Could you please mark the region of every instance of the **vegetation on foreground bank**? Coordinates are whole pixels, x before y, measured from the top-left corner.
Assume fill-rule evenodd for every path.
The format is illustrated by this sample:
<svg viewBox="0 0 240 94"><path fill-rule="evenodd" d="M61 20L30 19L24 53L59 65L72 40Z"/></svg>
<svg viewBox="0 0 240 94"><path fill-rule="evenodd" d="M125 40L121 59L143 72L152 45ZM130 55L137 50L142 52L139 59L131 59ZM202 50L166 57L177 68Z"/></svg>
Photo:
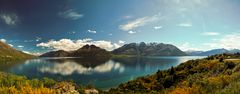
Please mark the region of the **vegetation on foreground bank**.
<svg viewBox="0 0 240 94"><path fill-rule="evenodd" d="M159 94L235 94L239 93L240 89L240 54L238 53L236 54L225 54L210 56L206 58L202 59L195 60L191 60L181 64L175 68L173 67L167 70L161 71L159 71L153 75L151 75L144 77L136 78L138 79L119 85L119 87L118 88L112 89L105 93L112 94L143 94L148 93L146 94L152 93Z"/></svg>
<svg viewBox="0 0 240 94"><path fill-rule="evenodd" d="M38 79L32 79L30 80L26 78L28 77L23 76L19 76L12 74L1 72L0 73L0 94L83 94L87 89L88 91L95 90L92 86L88 86L84 87L80 85L76 85L76 84L70 81L65 81L59 82L48 78Z"/></svg>
<svg viewBox="0 0 240 94"><path fill-rule="evenodd" d="M32 79L34 80L29 80L25 77L21 76L18 76L11 74L1 72L0 75L0 93L3 94L27 94L25 93L41 94L45 93L46 94L54 93L55 91L52 89L47 87L56 83L55 81L48 79L47 78L42 80Z"/></svg>

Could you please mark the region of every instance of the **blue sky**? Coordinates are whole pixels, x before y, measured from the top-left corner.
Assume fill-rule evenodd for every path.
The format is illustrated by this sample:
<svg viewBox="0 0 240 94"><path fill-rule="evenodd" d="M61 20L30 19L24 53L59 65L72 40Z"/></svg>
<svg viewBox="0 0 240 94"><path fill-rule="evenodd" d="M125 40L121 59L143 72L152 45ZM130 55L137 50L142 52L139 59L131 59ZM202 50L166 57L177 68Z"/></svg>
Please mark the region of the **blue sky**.
<svg viewBox="0 0 240 94"><path fill-rule="evenodd" d="M148 42L169 43L175 45L184 51L189 50L208 50L218 48L222 48L231 49L240 48L240 9L240 0L117 0L39 0L0 0L0 39L18 49L21 50L33 53L40 53L52 50L57 50L61 49L68 50L74 50L86 44L94 44L103 48L110 50L114 49L124 44L134 42Z"/></svg>

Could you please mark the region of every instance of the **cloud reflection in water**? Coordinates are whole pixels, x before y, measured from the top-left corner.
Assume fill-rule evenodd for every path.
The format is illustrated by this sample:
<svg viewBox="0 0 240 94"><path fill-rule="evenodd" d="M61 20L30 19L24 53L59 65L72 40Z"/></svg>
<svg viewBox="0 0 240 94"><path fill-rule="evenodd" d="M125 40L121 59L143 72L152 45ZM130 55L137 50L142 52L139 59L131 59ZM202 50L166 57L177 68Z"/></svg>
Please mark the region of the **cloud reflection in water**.
<svg viewBox="0 0 240 94"><path fill-rule="evenodd" d="M107 61L106 63L98 65L99 66L93 67L86 67L78 63L71 61L67 61L63 63L54 63L53 66L48 66L39 68L38 70L43 73L62 74L60 75L70 75L74 73L83 74L101 73L104 73L112 71L119 71L119 73L125 72L124 71L124 66L119 63L114 62L111 60Z"/></svg>

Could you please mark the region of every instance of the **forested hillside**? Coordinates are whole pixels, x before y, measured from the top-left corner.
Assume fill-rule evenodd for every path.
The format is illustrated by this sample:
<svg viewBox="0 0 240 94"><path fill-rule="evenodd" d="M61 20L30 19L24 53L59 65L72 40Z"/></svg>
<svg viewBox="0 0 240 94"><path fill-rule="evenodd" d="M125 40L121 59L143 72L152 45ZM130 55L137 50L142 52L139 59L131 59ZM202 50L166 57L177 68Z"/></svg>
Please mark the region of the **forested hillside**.
<svg viewBox="0 0 240 94"><path fill-rule="evenodd" d="M111 94L115 93L126 94L141 94L145 93L168 94L237 94L238 91L239 93L240 87L240 54L238 53L236 54L223 54L211 56L203 59L195 60L191 60L181 64L180 65L176 67L172 67L171 69L163 71L159 71L153 75L150 75L145 77L141 77L135 80L130 81L126 83L120 85L118 88L112 89L107 93Z"/></svg>

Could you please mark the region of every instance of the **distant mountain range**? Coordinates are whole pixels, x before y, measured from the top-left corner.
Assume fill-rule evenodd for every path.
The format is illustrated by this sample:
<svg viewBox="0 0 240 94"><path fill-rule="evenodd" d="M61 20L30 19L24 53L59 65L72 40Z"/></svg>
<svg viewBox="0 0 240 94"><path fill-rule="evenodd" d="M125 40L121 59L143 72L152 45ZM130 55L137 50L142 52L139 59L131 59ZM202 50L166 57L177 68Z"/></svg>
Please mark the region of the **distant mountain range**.
<svg viewBox="0 0 240 94"><path fill-rule="evenodd" d="M186 51L185 53L189 54L187 55L200 56L208 56L217 54L228 53L232 53L230 54L240 52L240 50L238 49L228 50L223 48L221 49L215 49L207 51Z"/></svg>
<svg viewBox="0 0 240 94"><path fill-rule="evenodd" d="M139 43L134 43L126 44L123 46L119 48L112 51L113 54L120 55L128 55L145 56L180 56L187 55L186 53L182 51L178 48L175 46L170 44L156 43L149 43L147 44L143 42Z"/></svg>
<svg viewBox="0 0 240 94"><path fill-rule="evenodd" d="M151 43L147 44L143 42L139 43L134 43L126 44L123 46L110 52L100 48L94 45L86 45L79 49L75 51L67 52L69 51L64 51L62 50L49 52L41 55L40 57L101 57L106 58L111 56L111 54L118 55L126 55L143 56L180 56L187 55L187 54L179 49L175 46L170 44L156 43Z"/></svg>
<svg viewBox="0 0 240 94"><path fill-rule="evenodd" d="M33 56L22 52L17 50L13 48L7 44L0 41L0 61L5 61L18 60L23 59L32 58Z"/></svg>
<svg viewBox="0 0 240 94"><path fill-rule="evenodd" d="M62 50L49 52L43 54L39 57L82 57L97 58L101 58L101 59L105 58L109 58L111 55L111 53L94 45L86 45L81 48L75 51L70 51L70 52Z"/></svg>

